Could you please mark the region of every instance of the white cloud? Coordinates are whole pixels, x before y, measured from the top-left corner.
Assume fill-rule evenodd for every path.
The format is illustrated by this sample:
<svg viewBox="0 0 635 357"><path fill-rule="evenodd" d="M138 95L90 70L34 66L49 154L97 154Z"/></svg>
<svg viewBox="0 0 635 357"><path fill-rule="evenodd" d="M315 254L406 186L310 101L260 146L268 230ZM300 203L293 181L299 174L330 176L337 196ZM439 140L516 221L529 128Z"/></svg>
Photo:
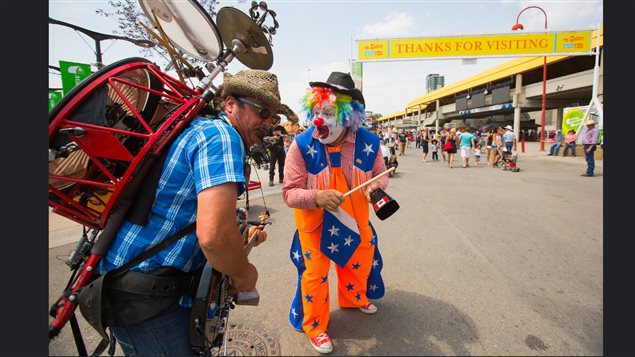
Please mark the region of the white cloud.
<svg viewBox="0 0 635 357"><path fill-rule="evenodd" d="M415 25L415 21L413 16L405 12L394 12L387 15L382 21L375 23L362 26L361 31L363 36L376 37L386 37L409 36L414 35Z"/></svg>
<svg viewBox="0 0 635 357"><path fill-rule="evenodd" d="M599 23L603 23L603 4L601 1L593 2L578 2L555 1L551 2L541 2L537 4L540 7L544 10L547 16L547 31L569 30L573 29L578 30L588 29L595 26ZM522 13L519 21L524 25L525 31L539 31L544 29L545 15L538 9L528 9ZM528 6L536 6L535 1L521 1L518 5L519 12ZM581 19L588 20L588 24L580 28Z"/></svg>

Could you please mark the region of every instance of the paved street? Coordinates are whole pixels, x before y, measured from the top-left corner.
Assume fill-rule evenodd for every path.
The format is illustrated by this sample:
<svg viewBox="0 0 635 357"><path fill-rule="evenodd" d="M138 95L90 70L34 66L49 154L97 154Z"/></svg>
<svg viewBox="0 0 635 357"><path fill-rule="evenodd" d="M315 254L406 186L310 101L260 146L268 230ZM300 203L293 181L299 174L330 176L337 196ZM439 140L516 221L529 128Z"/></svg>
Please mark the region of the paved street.
<svg viewBox="0 0 635 357"><path fill-rule="evenodd" d="M452 170L442 161L421 163L420 151L412 147L399 160L400 165L386 192L399 202L401 209L383 222L371 212L371 220L377 231L384 264L382 273L386 290L385 297L376 303L380 311L375 315L365 315L358 311L338 309L336 301L335 268L331 269L331 318L328 329L338 355L601 355L603 351L603 175L603 161L596 160L596 178L580 177L587 166L583 157L547 157L545 152L538 152L538 143L526 143L526 153L521 153L518 162L521 171L517 173L490 168L483 158L479 167L462 168L458 153ZM280 196L281 186L267 187L268 173L257 169L273 224L267 227L269 241L251 251L250 258L259 269L258 289L261 296L259 307L237 306L230 315L230 324L243 324L259 330L279 342L279 353L285 355L320 355L311 348L305 335L292 329L288 321L289 306L294 295L297 274L289 256L290 241L294 231L292 210L285 206ZM70 273L64 262L81 232L81 227L51 213L49 224L49 303L53 302L61 293ZM49 355L77 355L68 324L60 336L49 344ZM250 192L250 214L255 217L264 207L258 189ZM93 350L99 339L78 314L89 351Z"/></svg>

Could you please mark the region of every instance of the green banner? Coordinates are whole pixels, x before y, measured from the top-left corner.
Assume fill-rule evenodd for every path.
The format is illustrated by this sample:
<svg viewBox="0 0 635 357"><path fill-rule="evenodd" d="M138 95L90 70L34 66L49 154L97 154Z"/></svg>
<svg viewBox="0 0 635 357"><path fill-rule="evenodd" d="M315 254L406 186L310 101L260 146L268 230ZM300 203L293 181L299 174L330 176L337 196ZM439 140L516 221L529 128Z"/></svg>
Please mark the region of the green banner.
<svg viewBox="0 0 635 357"><path fill-rule="evenodd" d="M71 89L73 88L83 80L92 74L92 72L90 64L78 63L73 62L59 61L62 82L62 86L64 95L68 94Z"/></svg>
<svg viewBox="0 0 635 357"><path fill-rule="evenodd" d="M352 78L355 84L355 87L361 91L363 91L363 62L351 62L351 70Z"/></svg>
<svg viewBox="0 0 635 357"><path fill-rule="evenodd" d="M569 131L572 130L576 131L580 124L585 114L588 109L588 106L582 106L578 107L574 107L564 108L563 110L562 133L565 137ZM576 133L576 143L580 144L583 136L586 131L586 126L583 125L580 129L580 131ZM603 137L603 128L598 125L599 133L598 139L598 143L602 143ZM593 111L589 113L589 118L593 119L597 121L599 116Z"/></svg>
<svg viewBox="0 0 635 357"><path fill-rule="evenodd" d="M49 90L49 92L48 111L51 112L51 111L60 100L62 99L63 95L62 91L56 90Z"/></svg>
<svg viewBox="0 0 635 357"><path fill-rule="evenodd" d="M563 136L566 136L569 131L572 130L577 131L581 121L583 119L588 108L588 106L581 106L577 107L563 108L562 131Z"/></svg>

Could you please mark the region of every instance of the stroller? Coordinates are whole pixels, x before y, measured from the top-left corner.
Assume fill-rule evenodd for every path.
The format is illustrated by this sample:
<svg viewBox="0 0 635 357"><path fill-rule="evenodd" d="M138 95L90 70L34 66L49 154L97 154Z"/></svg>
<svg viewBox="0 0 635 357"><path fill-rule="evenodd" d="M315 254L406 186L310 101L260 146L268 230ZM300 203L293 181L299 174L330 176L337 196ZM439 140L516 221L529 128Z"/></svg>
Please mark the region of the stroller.
<svg viewBox="0 0 635 357"><path fill-rule="evenodd" d="M513 172L519 172L520 170L516 163L517 163L518 156L510 152L502 150L501 148L496 148L496 149L501 157L501 159L497 162L496 166L504 170L509 170Z"/></svg>

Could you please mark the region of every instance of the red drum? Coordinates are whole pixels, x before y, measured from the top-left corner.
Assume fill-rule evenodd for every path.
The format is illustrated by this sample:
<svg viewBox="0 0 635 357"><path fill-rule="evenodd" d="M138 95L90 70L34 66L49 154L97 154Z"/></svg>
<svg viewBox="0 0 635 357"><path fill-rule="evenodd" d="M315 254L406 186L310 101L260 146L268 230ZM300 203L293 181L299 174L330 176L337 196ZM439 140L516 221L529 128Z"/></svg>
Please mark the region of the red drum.
<svg viewBox="0 0 635 357"><path fill-rule="evenodd" d="M142 58L130 58L116 62L101 69L82 82L60 101L50 114L48 135L49 143L49 204L54 212L93 229L102 230L122 191L133 182L142 180L139 168L152 156L158 156L164 148L205 105L198 92L160 71L157 66Z"/></svg>

